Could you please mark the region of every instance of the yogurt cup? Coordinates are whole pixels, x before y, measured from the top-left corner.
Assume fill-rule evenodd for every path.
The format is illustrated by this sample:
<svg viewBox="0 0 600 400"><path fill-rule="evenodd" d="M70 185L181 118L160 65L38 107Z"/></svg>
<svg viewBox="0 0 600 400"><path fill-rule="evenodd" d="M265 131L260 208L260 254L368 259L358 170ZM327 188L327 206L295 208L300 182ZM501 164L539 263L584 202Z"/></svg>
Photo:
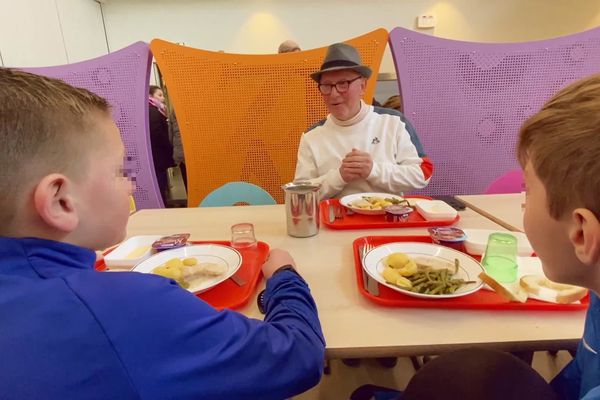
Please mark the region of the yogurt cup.
<svg viewBox="0 0 600 400"><path fill-rule="evenodd" d="M436 227L432 228L429 228L428 231L433 242L433 243L444 246L449 247L461 251L463 250L464 242L466 239L466 235L462 229L453 227Z"/></svg>
<svg viewBox="0 0 600 400"><path fill-rule="evenodd" d="M407 221L409 215L415 210L411 207L401 205L392 205L384 208L386 221L391 222Z"/></svg>

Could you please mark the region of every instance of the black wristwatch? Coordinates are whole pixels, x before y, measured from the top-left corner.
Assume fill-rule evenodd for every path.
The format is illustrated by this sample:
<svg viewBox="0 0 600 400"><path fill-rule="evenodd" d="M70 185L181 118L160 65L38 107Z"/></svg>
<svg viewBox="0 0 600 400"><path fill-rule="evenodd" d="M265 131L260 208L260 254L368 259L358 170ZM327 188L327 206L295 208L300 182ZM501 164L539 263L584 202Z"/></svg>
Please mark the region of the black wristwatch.
<svg viewBox="0 0 600 400"><path fill-rule="evenodd" d="M262 314L266 314L266 310L264 302L264 298L265 290L267 289L264 289L258 294L257 299L257 305L259 309L259 310ZM278 273L284 271L290 271L296 274L296 275L300 276L300 275L297 271L292 265L288 264L281 267L274 272L272 276L273 276Z"/></svg>

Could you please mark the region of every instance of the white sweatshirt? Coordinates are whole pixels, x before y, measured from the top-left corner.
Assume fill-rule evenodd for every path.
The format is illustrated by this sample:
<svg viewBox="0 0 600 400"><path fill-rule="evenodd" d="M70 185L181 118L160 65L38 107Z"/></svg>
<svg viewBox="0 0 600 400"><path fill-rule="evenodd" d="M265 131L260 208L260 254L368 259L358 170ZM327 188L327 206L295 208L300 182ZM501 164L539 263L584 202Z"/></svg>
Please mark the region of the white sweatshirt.
<svg viewBox="0 0 600 400"><path fill-rule="evenodd" d="M294 181L308 180L322 185L321 198L342 197L349 194L367 192L382 192L396 194L424 187L428 184L434 166L426 157L420 157L400 113L392 110L378 108L362 103L360 112L349 121L339 121L330 114L324 121L303 134L299 147ZM370 153L373 160L373 167L367 179L356 180L348 183L343 180L339 171L342 160L353 148ZM414 137L419 147L418 138Z"/></svg>

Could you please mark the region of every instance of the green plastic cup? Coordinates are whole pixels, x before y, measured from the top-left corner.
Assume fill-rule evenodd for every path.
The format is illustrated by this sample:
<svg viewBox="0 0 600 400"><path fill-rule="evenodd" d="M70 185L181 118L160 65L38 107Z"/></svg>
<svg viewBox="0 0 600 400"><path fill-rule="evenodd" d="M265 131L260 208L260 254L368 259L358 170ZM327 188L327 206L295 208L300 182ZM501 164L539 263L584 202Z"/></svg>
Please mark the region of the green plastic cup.
<svg viewBox="0 0 600 400"><path fill-rule="evenodd" d="M518 276L517 251L517 238L513 235L506 233L494 233L489 236L485 254L482 260L482 264L487 274L500 283L512 283L516 281Z"/></svg>

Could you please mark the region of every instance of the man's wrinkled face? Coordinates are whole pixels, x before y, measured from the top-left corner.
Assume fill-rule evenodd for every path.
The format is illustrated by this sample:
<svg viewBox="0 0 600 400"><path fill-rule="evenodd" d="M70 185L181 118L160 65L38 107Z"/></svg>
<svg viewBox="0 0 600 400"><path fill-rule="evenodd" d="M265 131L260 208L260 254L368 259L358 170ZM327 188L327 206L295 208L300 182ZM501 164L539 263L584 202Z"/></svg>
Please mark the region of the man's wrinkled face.
<svg viewBox="0 0 600 400"><path fill-rule="evenodd" d="M321 85L331 85L340 84L345 86L345 81L348 85L347 90L341 92L334 86L331 87L331 92L327 94L322 94L325 103L330 113L336 118L343 121L348 120L357 115L360 109L360 103L361 99L364 94L366 86L366 79L356 72L352 70L340 70L336 71L325 72L321 75L320 82Z"/></svg>

